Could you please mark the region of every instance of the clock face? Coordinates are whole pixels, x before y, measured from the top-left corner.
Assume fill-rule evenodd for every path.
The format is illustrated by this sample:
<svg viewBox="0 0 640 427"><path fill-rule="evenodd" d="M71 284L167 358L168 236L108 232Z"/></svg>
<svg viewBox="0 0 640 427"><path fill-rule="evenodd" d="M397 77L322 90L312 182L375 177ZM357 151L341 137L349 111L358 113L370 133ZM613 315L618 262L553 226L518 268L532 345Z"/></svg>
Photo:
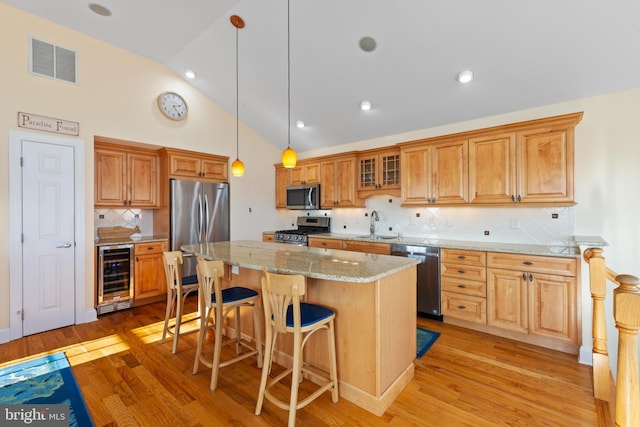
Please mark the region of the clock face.
<svg viewBox="0 0 640 427"><path fill-rule="evenodd" d="M179 95L173 92L164 92L158 96L158 105L162 113L168 118L174 120L182 120L186 118L188 110L185 100Z"/></svg>

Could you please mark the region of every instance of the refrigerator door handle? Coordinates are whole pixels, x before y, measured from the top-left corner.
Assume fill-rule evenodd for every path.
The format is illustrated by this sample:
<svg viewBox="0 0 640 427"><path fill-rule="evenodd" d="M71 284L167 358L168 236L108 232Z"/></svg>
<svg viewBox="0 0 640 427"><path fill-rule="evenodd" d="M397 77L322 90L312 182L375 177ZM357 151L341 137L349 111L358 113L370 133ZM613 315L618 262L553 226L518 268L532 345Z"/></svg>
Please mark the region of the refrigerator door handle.
<svg viewBox="0 0 640 427"><path fill-rule="evenodd" d="M209 215L209 210L208 195L205 194L204 201L204 216L205 222L204 220L205 226L205 241L207 242L211 241L208 239L210 238L209 221L210 216Z"/></svg>
<svg viewBox="0 0 640 427"><path fill-rule="evenodd" d="M203 241L203 209L202 196L198 194L198 243L202 243Z"/></svg>

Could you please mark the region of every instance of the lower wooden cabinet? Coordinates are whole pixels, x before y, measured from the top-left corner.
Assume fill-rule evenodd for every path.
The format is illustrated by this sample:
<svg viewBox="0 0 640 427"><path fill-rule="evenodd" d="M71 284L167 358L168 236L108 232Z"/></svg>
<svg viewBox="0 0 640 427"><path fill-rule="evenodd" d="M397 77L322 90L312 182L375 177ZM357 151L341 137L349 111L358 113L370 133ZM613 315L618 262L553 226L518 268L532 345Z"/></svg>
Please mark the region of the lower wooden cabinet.
<svg viewBox="0 0 640 427"><path fill-rule="evenodd" d="M364 241L348 240L333 239L317 237L308 237L308 246L329 249L339 249L343 250L379 254L390 255L391 251L391 245L386 243L381 243Z"/></svg>
<svg viewBox="0 0 640 427"><path fill-rule="evenodd" d="M487 305L486 290L486 252L454 249L441 249L441 309L443 316L457 318L463 320L480 324L486 324Z"/></svg>
<svg viewBox="0 0 640 427"><path fill-rule="evenodd" d="M544 338L549 338L573 344L579 344L578 323L578 281L577 276L578 262L575 258L550 257L494 253L488 253L487 260L488 267L487 274L487 324L493 326Z"/></svg>
<svg viewBox="0 0 640 427"><path fill-rule="evenodd" d="M134 302L138 303L141 300L152 298L158 299L166 294L166 281L163 262L163 252L166 251L168 246L166 241L159 242L137 243L134 248L134 257L135 261L134 268Z"/></svg>

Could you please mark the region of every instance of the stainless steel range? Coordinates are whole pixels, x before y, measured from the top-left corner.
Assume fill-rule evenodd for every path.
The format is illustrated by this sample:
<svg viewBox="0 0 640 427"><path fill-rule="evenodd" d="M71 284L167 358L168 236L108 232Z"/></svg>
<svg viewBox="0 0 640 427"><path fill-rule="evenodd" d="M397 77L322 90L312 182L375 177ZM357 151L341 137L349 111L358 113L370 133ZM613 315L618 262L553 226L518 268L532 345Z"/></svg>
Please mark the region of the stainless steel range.
<svg viewBox="0 0 640 427"><path fill-rule="evenodd" d="M274 235L274 241L278 243L285 243L306 246L308 242L307 236L311 234L326 233L330 233L330 217L321 217L301 216L297 218L297 229L276 231Z"/></svg>

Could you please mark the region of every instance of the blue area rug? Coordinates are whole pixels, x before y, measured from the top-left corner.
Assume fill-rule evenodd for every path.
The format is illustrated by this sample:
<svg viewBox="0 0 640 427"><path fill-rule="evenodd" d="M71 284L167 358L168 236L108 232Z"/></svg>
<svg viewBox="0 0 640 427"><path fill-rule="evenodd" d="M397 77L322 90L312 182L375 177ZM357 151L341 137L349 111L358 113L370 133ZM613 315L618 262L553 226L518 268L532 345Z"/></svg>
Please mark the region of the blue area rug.
<svg viewBox="0 0 640 427"><path fill-rule="evenodd" d="M418 327L417 330L417 341L416 345L417 351L417 358L421 358L425 354L441 334L438 332L432 331L424 328Z"/></svg>
<svg viewBox="0 0 640 427"><path fill-rule="evenodd" d="M28 412L33 405L55 405L65 405L69 406L68 417L68 425L84 427L94 425L86 407L85 403L65 354L61 352L0 369L0 405L21 405L11 410ZM2 424L3 417L0 415L0 424ZM43 425L35 422L31 425Z"/></svg>

